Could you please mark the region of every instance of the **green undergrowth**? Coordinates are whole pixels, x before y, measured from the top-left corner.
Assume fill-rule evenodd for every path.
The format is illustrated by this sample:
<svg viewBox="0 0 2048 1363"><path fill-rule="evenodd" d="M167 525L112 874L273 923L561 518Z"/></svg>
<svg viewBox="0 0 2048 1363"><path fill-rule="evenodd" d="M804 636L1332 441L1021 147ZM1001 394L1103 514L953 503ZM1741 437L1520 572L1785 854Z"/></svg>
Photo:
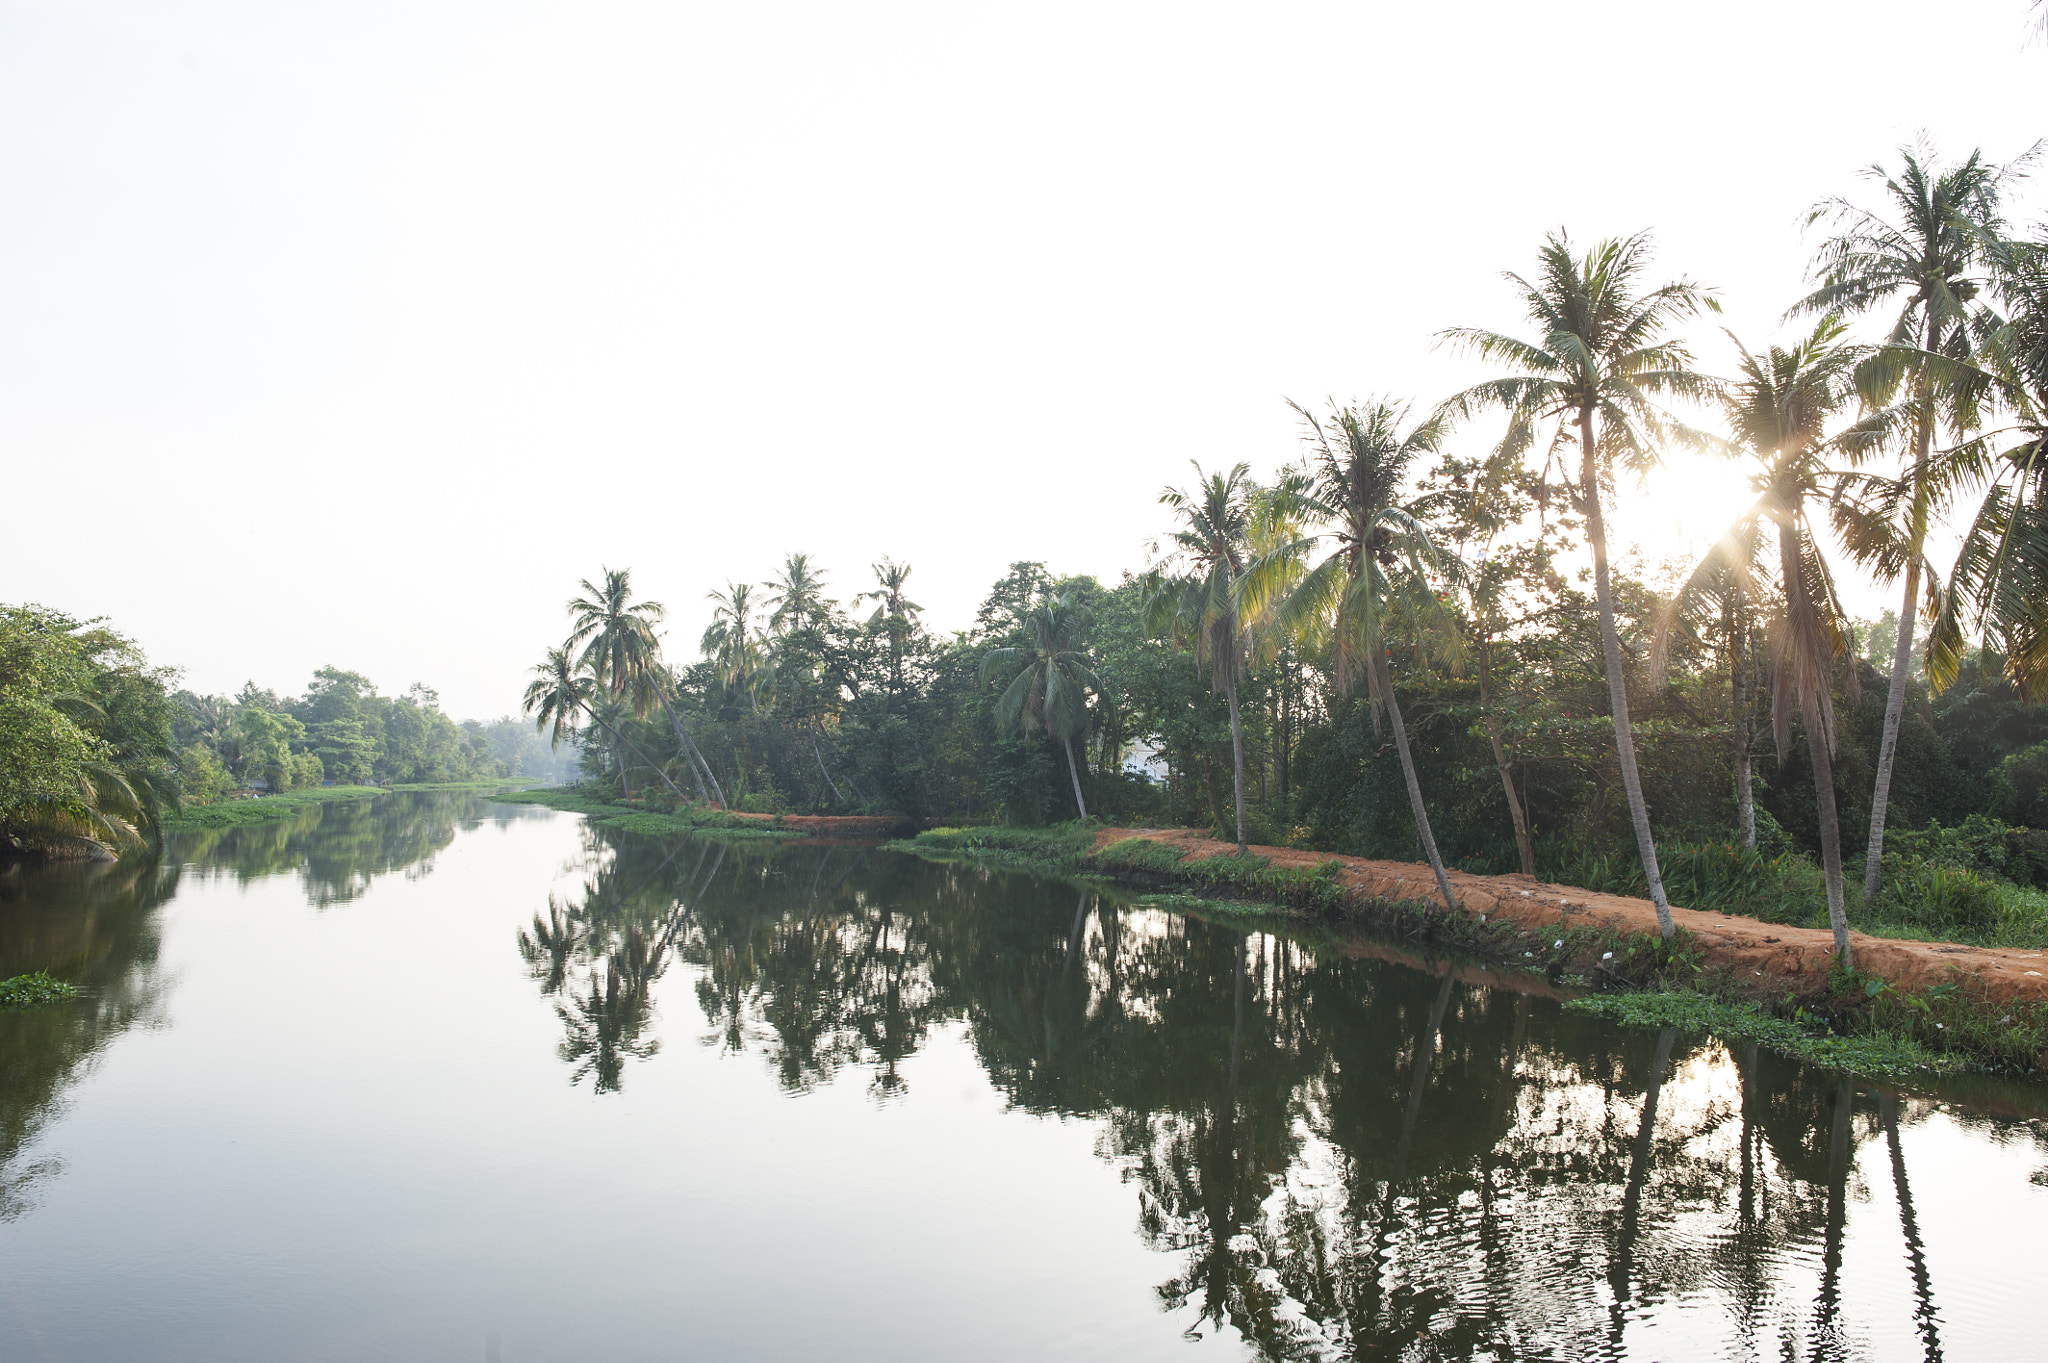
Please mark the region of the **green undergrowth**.
<svg viewBox="0 0 2048 1363"><path fill-rule="evenodd" d="M0 980L0 1010L28 1008L75 997L79 990L74 986L49 976L46 972L40 971Z"/></svg>
<svg viewBox="0 0 2048 1363"><path fill-rule="evenodd" d="M711 832L725 839L775 840L807 836L802 829L778 826L780 822L743 818L725 811L681 807L669 812L638 808L613 802L577 787L547 787L503 792L493 797L501 802L536 804L583 815L590 823L627 832L652 836Z"/></svg>
<svg viewBox="0 0 2048 1363"><path fill-rule="evenodd" d="M1143 891L1139 903L1213 919L1242 921L1286 916L1326 925L1362 926L1468 953L1484 965L1539 975L1563 989L1589 991L1573 1008L1630 1025L1687 1027L1712 1032L1731 1042L1755 1042L1795 1058L1876 1076L1975 1071L2031 1074L2048 1053L2048 1004L2007 1010L1971 993L1965 981L1909 993L1855 972L1839 973L1817 990L1785 992L1782 981L1744 980L1725 968L1707 968L1692 936L1682 930L1669 942L1604 926L1560 924L1525 930L1483 914L1446 913L1437 900L1391 901L1360 896L1342 885L1335 857L1310 868L1276 867L1262 856L1232 852L1190 859L1175 845L1133 836L1094 851L1091 827L1073 824L1041 829L995 827L933 830L890 846L936 860L963 860L1069 876L1103 875Z"/></svg>
<svg viewBox="0 0 2048 1363"><path fill-rule="evenodd" d="M188 807L179 815L165 820L164 826L167 831L218 829L265 823L291 817L308 805L359 800L385 793L382 788L365 786L328 786Z"/></svg>
<svg viewBox="0 0 2048 1363"><path fill-rule="evenodd" d="M498 778L500 779L459 782L423 783L400 783L392 785L387 789L398 792L474 792L487 793L530 784L533 778Z"/></svg>

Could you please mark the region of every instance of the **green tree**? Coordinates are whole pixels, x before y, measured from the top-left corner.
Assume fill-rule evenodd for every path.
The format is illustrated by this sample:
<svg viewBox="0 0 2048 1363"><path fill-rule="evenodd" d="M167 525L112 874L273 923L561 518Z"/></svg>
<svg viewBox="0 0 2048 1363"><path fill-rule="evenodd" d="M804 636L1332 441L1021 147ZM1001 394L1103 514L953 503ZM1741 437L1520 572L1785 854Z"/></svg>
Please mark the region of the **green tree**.
<svg viewBox="0 0 2048 1363"><path fill-rule="evenodd" d="M1025 615L1024 624L1031 643L1022 647L998 647L984 653L978 678L1016 668L997 703L998 726L1027 736L1039 728L1064 748L1079 818L1088 818L1074 745L1076 737L1085 738L1088 722L1088 693L1104 694L1103 684L1092 669L1084 638L1088 623L1085 613L1065 594L1047 596Z"/></svg>
<svg viewBox="0 0 2048 1363"><path fill-rule="evenodd" d="M1236 842L1240 851L1246 849L1243 729L1237 683L1248 643L1241 595L1242 579L1249 560L1253 491L1247 464L1239 463L1226 472L1204 474L1197 462L1194 491L1166 488L1158 501L1174 510L1182 527L1173 533L1174 550L1145 577L1148 621L1154 632L1192 650L1197 662L1210 668L1212 686L1227 696L1231 737Z"/></svg>
<svg viewBox="0 0 2048 1363"><path fill-rule="evenodd" d="M1443 405L1444 415L1463 418L1492 407L1510 415L1500 454L1518 459L1535 445L1540 428L1555 419L1556 431L1545 447L1553 455L1575 437L1579 454L1576 493L1592 557L1615 742L1621 775L1649 891L1665 938L1675 930L1663 884L1636 758L1611 575L1602 501L1617 463L1641 473L1655 466L1668 421L1652 400L1660 396L1703 397L1712 387L1692 370L1690 351L1669 335L1672 327L1695 316L1710 300L1704 290L1686 281L1644 290L1640 284L1650 256L1647 236L1599 242L1581 258L1573 256L1565 235L1551 235L1540 253L1537 283L1509 272L1530 320L1541 328L1542 340L1531 342L1476 328L1455 328L1444 336L1485 359L1512 366L1520 372L1473 387Z"/></svg>
<svg viewBox="0 0 2048 1363"><path fill-rule="evenodd" d="M1306 422L1311 452L1304 470L1283 480L1272 501L1277 514L1292 530L1298 518L1325 529L1286 535L1248 568L1241 600L1256 615L1271 608L1277 632L1294 635L1331 650L1338 693L1352 692L1362 674L1376 724L1382 708L1389 719L1419 839L1449 911L1457 908L1429 819L1399 703L1387 665L1389 616L1405 601L1413 617L1426 619L1437 611L1424 560L1439 562L1437 551L1421 521L1399 499L1414 460L1439 450L1444 422L1436 416L1402 430L1404 410L1381 401L1365 408L1336 407L1327 427L1304 408L1290 403ZM1305 562L1327 537L1331 551L1311 568Z"/></svg>
<svg viewBox="0 0 2048 1363"><path fill-rule="evenodd" d="M1875 165L1866 174L1882 183L1892 219L1842 198L1825 199L1809 212L1809 223L1830 222L1838 231L1820 247L1813 266L1819 286L1792 311L1853 314L1898 305L1881 352L1859 377L1866 399L1878 405L1903 388L1906 392L1905 433L1910 445L1897 506L1896 546L1867 546L1857 557L1884 577L1903 580L1903 594L1872 799L1864 884L1866 905L1878 903L1884 831L1920 601L1926 536L1954 485L1934 451L1945 388L1955 393L1948 377L1973 354L1971 323L1980 310L2002 229L1999 198L2014 169L1991 166L1976 151L1958 165L1943 168L1926 148L1906 148L1897 176Z"/></svg>
<svg viewBox="0 0 2048 1363"><path fill-rule="evenodd" d="M566 603L573 624L565 647L583 649L577 660L617 704L623 705L636 718L644 718L657 699L670 722L685 762L695 776L700 801L706 799L705 781L721 806L724 795L674 709L653 626L663 620L666 610L658 601L633 601L629 570L601 569L601 585L584 578L580 584L583 594ZM653 769L679 800L687 798L663 768Z"/></svg>
<svg viewBox="0 0 2048 1363"><path fill-rule="evenodd" d="M1776 531L1777 603L1769 627L1774 730L1780 766L1788 759L1792 704L1799 706L1815 783L1828 912L1840 964L1851 963L1832 760L1838 743L1831 681L1836 659L1851 660L1848 673L1854 685L1853 637L1808 507L1826 503L1835 477L1826 460L1834 444L1826 428L1853 396L1852 372L1860 352L1842 343L1843 325L1830 316L1790 349L1773 346L1761 357L1738 344L1739 376L1723 390L1721 406L1736 443L1757 469L1758 498L1709 553L1674 599L1674 611L1709 591L1717 578L1747 579L1763 545L1758 531L1766 526Z"/></svg>

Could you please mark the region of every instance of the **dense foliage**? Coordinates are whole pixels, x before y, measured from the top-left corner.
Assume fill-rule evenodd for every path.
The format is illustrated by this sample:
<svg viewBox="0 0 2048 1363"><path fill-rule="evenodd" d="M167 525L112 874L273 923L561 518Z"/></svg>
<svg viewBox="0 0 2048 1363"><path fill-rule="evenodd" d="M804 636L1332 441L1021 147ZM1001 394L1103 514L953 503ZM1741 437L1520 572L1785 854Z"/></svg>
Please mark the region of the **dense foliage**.
<svg viewBox="0 0 2048 1363"><path fill-rule="evenodd" d="M1804 339L1740 353L1741 372L1725 379L1697 370L1685 335L1713 299L1688 281L1655 284L1644 237L1575 249L1560 233L1544 244L1531 277L1514 276L1526 338L1474 327L1445 333L1504 373L1429 410L1382 402L1303 416L1305 453L1264 486L1241 465L1161 495L1165 559L1114 586L1022 561L991 588L971 628L943 636L926 628L907 566L885 558L847 610L806 554L765 585L727 583L696 662L664 656L660 605L634 599L628 573L608 570L571 607L572 635L539 669L527 702L557 740L580 737L586 776L627 800L1034 825L1069 817L1204 824L1238 839L1538 874L1662 895L1668 877L1689 902L1785 900L1794 919L1826 909L1843 944L1848 909L1909 930L1999 902L1985 883L2048 884L2048 719L2029 707L2048 656L2048 483L2048 249L2009 231L1998 198L2012 175L1974 155L1951 166L1913 148L1868 205L1824 202ZM1758 494L1754 505L1689 576L1610 552L1608 505L1676 443L1726 454ZM1837 581L1852 573L1904 588L1903 610L1860 623L1842 611ZM1943 516L1970 528L1959 565L1928 561L1928 527Z"/></svg>
<svg viewBox="0 0 2048 1363"><path fill-rule="evenodd" d="M302 697L281 697L250 684L236 697L198 695L176 688L176 670L149 664L135 643L97 621L81 621L37 605L0 606L0 853L94 855L152 844L167 818L186 805L203 806L252 789L280 792L320 786L456 782L513 775L556 778L564 774L557 758L528 725L508 717L489 724L449 719L431 688L415 685L403 696L385 697L360 673L320 668Z"/></svg>

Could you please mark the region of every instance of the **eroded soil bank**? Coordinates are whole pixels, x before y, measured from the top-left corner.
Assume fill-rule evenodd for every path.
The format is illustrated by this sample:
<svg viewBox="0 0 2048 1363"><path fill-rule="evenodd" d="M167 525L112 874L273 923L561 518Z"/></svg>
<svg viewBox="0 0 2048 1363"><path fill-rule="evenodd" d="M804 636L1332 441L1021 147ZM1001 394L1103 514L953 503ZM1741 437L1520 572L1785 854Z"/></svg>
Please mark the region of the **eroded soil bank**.
<svg viewBox="0 0 2048 1363"><path fill-rule="evenodd" d="M2048 952L1875 938L1851 932L1852 965L1896 988L1917 994L1939 985L1963 983L1972 999L1995 1005L2048 1003ZM1809 995L1823 990L1833 965L1833 936L1825 929L1797 928L1673 906L1675 924L1691 936L1703 969L1723 968L1764 988ZM1541 928L1605 928L1620 934L1656 936L1658 928L1654 906L1647 900L1543 883L1522 875L1485 876L1449 871L1452 892L1462 910L1529 931ZM1398 901L1439 901L1439 892L1428 865L1382 861L1255 844L1249 850L1276 868L1312 871L1334 862L1337 882L1361 897ZM1133 837L1168 844L1190 861L1233 854L1236 846L1187 829L1107 828L1096 833L1095 851Z"/></svg>

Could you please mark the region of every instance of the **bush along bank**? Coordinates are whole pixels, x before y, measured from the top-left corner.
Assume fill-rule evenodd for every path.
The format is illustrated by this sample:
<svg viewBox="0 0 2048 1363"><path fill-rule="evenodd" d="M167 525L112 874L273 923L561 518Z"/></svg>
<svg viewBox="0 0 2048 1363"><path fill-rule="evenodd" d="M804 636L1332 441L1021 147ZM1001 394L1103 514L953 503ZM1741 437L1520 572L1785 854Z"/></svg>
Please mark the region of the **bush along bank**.
<svg viewBox="0 0 2048 1363"><path fill-rule="evenodd" d="M1699 1027L1732 1042L1752 1042L1806 1061L1887 1077L1975 1070L2036 1076L2048 1068L2048 988L2018 995L1968 973L1987 952L1859 938L1856 949L1876 959L1868 969L1841 970L1811 941L1814 931L1679 909L1699 930L1682 927L1670 942L1605 911L1620 903L1647 913L1649 904L1506 876L1453 875L1461 908L1447 913L1424 868L1258 847L1247 853L1177 831L1107 830L1067 825L1046 829L1001 828L937 829L891 846L931 859L967 861L1046 873L1101 876L1144 891L1169 891L1153 901L1175 908L1174 894L1192 896L1196 913L1237 902L1300 917L1344 922L1456 949L1583 996L1569 1006L1631 1025Z"/></svg>
<svg viewBox="0 0 2048 1363"><path fill-rule="evenodd" d="M785 826L779 817L755 818L718 810L682 807L667 811L621 804L585 787L565 786L501 792L493 797L498 802L532 804L583 815L589 823L621 831L652 836L710 832L722 838L777 840L810 836L803 827Z"/></svg>

